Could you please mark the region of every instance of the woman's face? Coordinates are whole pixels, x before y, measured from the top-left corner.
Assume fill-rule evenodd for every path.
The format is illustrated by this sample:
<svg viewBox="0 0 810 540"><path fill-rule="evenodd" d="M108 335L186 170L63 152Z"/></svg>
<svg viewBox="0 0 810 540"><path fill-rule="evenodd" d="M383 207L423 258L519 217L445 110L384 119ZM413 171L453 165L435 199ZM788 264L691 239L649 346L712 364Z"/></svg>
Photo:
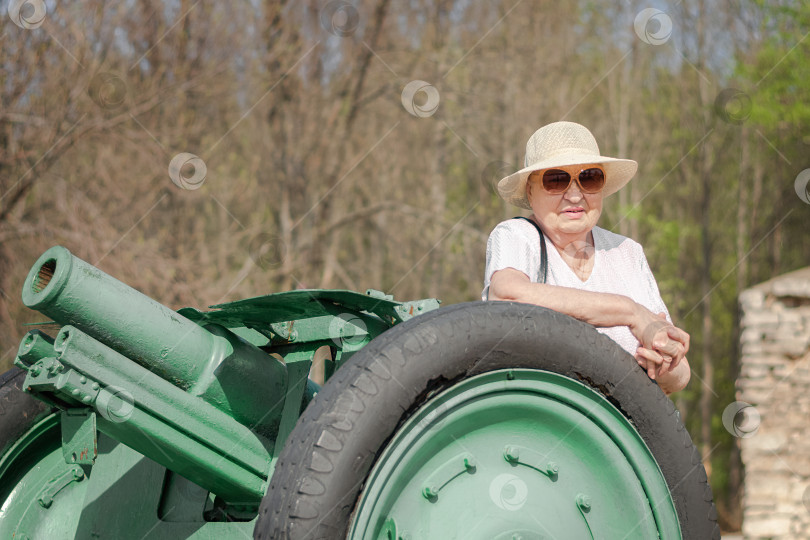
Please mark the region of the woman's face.
<svg viewBox="0 0 810 540"><path fill-rule="evenodd" d="M566 237L570 238L587 235L596 224L601 214L603 194L601 190L595 194L584 193L576 181L572 181L566 192L559 194L552 194L544 189L542 179L543 171L532 172L527 183L527 196L535 216L546 232L551 236ZM573 176L578 175L580 171L590 166L577 165L572 167L558 167Z"/></svg>

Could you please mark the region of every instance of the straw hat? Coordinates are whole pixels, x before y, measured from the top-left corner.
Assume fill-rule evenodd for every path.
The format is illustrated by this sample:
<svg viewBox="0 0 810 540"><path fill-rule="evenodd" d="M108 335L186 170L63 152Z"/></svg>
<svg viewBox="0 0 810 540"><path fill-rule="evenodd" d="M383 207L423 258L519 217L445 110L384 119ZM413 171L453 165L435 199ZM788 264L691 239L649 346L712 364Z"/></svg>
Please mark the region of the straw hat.
<svg viewBox="0 0 810 540"><path fill-rule="evenodd" d="M534 133L527 142L524 168L500 180L498 184L498 191L502 198L515 206L531 209L526 193L526 183L531 172L545 169L582 164L600 164L605 171L606 181L602 194L606 197L614 193L624 186L636 173L638 165L636 161L601 156L596 140L588 129L577 123L562 121L543 126Z"/></svg>

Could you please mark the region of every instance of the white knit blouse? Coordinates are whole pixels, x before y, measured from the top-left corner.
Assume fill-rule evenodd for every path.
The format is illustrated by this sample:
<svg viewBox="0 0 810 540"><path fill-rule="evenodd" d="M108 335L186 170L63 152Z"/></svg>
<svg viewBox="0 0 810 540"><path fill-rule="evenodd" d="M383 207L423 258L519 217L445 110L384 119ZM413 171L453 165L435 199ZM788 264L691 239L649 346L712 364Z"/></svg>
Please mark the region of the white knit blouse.
<svg viewBox="0 0 810 540"><path fill-rule="evenodd" d="M671 323L668 311L661 297L655 280L649 267L641 245L631 239L608 231L596 226L592 230L595 247L595 258L591 275L583 282L568 265L548 238L544 236L548 257L547 284L596 292L614 293L626 296L656 313L664 312ZM540 248L538 232L532 224L522 219L510 219L497 225L490 235L487 244L485 277L481 300L487 300L492 273L502 269L513 268L522 272L530 278L531 282L540 282ZM626 326L596 328L615 341L633 356L639 343Z"/></svg>

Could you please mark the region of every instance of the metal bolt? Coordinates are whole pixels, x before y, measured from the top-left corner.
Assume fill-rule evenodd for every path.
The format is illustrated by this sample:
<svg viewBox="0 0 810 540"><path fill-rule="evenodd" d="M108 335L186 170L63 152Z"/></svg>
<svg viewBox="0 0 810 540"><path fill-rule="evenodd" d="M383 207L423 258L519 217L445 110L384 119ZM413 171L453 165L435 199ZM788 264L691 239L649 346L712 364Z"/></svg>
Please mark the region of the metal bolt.
<svg viewBox="0 0 810 540"><path fill-rule="evenodd" d="M587 495L581 493L576 496L576 503L579 508L584 511L589 511L591 508L591 498Z"/></svg>
<svg viewBox="0 0 810 540"><path fill-rule="evenodd" d="M550 475L554 475L558 474L559 470L559 466L554 462L553 461L549 461L547 465L547 471Z"/></svg>
<svg viewBox="0 0 810 540"><path fill-rule="evenodd" d="M433 498L438 497L438 488L433 485L430 486L424 486L422 493L425 498L429 500Z"/></svg>
<svg viewBox="0 0 810 540"><path fill-rule="evenodd" d="M518 461L519 457L519 451L516 447L512 446L507 446L504 450L504 456L505 460L511 463Z"/></svg>
<svg viewBox="0 0 810 540"><path fill-rule="evenodd" d="M33 366L32 368L31 366L30 373L31 373L33 377L37 377L40 375L41 371L40 367L38 366Z"/></svg>
<svg viewBox="0 0 810 540"><path fill-rule="evenodd" d="M469 471L476 468L476 463L475 459L471 456L464 458L464 465L466 470Z"/></svg>
<svg viewBox="0 0 810 540"><path fill-rule="evenodd" d="M47 368L48 372L51 374L56 374L62 371L63 367L56 359L52 359L50 363Z"/></svg>

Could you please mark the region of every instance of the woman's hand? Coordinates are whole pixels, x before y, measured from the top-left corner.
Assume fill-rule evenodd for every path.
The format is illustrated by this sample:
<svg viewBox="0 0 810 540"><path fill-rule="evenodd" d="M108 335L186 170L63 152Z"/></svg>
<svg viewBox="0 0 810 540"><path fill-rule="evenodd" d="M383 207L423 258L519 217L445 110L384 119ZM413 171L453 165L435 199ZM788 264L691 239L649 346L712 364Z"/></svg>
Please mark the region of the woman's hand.
<svg viewBox="0 0 810 540"><path fill-rule="evenodd" d="M670 369L671 361L671 357L665 357L655 351L639 346L635 354L635 358L640 367L647 372L650 379L655 380L658 375Z"/></svg>
<svg viewBox="0 0 810 540"><path fill-rule="evenodd" d="M684 358L689 349L690 337L687 333L668 322L664 313L659 313L657 317L643 307L639 311L639 323L629 327L640 343L635 355L637 361L653 380L674 370Z"/></svg>

